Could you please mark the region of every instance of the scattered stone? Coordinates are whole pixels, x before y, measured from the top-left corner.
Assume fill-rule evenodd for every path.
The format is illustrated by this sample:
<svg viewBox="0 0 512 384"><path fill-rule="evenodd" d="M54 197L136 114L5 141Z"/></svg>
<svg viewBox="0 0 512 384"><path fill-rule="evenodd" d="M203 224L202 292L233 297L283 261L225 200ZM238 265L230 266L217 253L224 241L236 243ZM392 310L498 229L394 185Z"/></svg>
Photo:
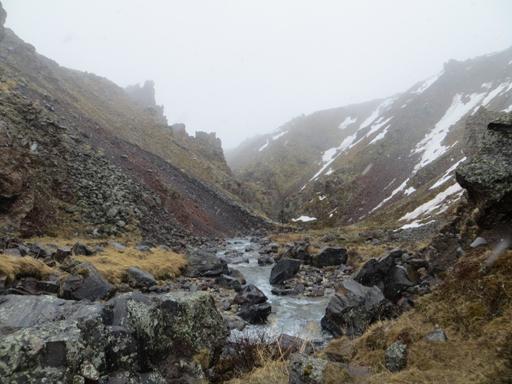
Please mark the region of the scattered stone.
<svg viewBox="0 0 512 384"><path fill-rule="evenodd" d="M257 261L259 266L270 265L274 263L274 260L272 256L266 255L261 255L258 259Z"/></svg>
<svg viewBox="0 0 512 384"><path fill-rule="evenodd" d="M232 276L226 275L222 275L218 276L215 281L216 284L224 288L228 289L232 289L236 291L237 292L241 291L242 287L242 285L238 279Z"/></svg>
<svg viewBox="0 0 512 384"><path fill-rule="evenodd" d="M315 384L338 383L350 382L350 377L345 369L341 364L318 358L315 358L304 354L296 353L291 355L288 366L289 376L289 384Z"/></svg>
<svg viewBox="0 0 512 384"><path fill-rule="evenodd" d="M125 251L126 250L126 246L120 243L112 241L108 244L117 251L121 253Z"/></svg>
<svg viewBox="0 0 512 384"><path fill-rule="evenodd" d="M482 237L477 237L470 245L471 248L476 248L482 246L489 244L488 243L486 239Z"/></svg>
<svg viewBox="0 0 512 384"><path fill-rule="evenodd" d="M247 304L254 304L265 303L267 300L267 298L263 292L253 284L248 284L236 295L233 301L236 304L242 305Z"/></svg>
<svg viewBox="0 0 512 384"><path fill-rule="evenodd" d="M3 250L3 251L4 254L9 256L20 257L22 256L20 250L17 248L10 248L8 249Z"/></svg>
<svg viewBox="0 0 512 384"><path fill-rule="evenodd" d="M80 243L77 243L73 245L72 249L72 253L76 256L82 256L80 255L86 256L90 256L94 255L94 250L88 246L84 244Z"/></svg>
<svg viewBox="0 0 512 384"><path fill-rule="evenodd" d="M369 325L379 320L385 319L390 317L392 313L392 307L378 287L366 287L351 279L346 279L341 283L341 287L331 299L326 309L325 315L321 321L322 328L328 331L332 334L337 337L344 335L353 336L358 336L362 335Z"/></svg>
<svg viewBox="0 0 512 384"><path fill-rule="evenodd" d="M139 288L148 288L153 286L157 284L157 282L153 275L147 272L135 267L130 267L127 271L127 279L129 284L134 287Z"/></svg>
<svg viewBox="0 0 512 384"><path fill-rule="evenodd" d="M52 258L59 263L63 263L66 259L72 255L72 248L70 247L60 247L53 253Z"/></svg>
<svg viewBox="0 0 512 384"><path fill-rule="evenodd" d="M240 309L237 314L243 319L252 324L261 324L265 323L267 319L271 312L271 305L268 303L262 303L260 304L252 304L242 305Z"/></svg>
<svg viewBox="0 0 512 384"><path fill-rule="evenodd" d="M407 365L407 345L400 341L397 341L388 347L385 352L385 365L388 370L392 372L397 372L403 370Z"/></svg>
<svg viewBox="0 0 512 384"><path fill-rule="evenodd" d="M446 334L443 329L437 328L436 329L428 333L425 337L426 340L430 342L439 343L443 343L448 341L448 338Z"/></svg>
<svg viewBox="0 0 512 384"><path fill-rule="evenodd" d="M300 269L301 262L298 260L284 258L279 260L276 265L272 268L269 281L270 281L270 284L280 284L296 275Z"/></svg>

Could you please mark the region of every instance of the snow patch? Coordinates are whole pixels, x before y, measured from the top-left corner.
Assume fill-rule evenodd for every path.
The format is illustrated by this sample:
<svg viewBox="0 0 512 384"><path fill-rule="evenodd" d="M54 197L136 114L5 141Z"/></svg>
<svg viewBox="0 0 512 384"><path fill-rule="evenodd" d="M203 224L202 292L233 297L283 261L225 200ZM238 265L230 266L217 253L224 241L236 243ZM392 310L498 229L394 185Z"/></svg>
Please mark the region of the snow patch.
<svg viewBox="0 0 512 384"><path fill-rule="evenodd" d="M414 187L411 187L407 188L405 191L404 189L404 194L408 196L415 192L417 190Z"/></svg>
<svg viewBox="0 0 512 384"><path fill-rule="evenodd" d="M463 192L462 188L459 184L455 183L442 192L438 194L431 200L425 203L418 207L413 211L406 214L400 218L400 221L409 221L414 220L421 216L432 213L437 210L444 207L441 206L444 201L450 196L457 194L460 196Z"/></svg>
<svg viewBox="0 0 512 384"><path fill-rule="evenodd" d="M288 131L285 131L281 132L272 137L272 141L274 141L278 139L288 133Z"/></svg>
<svg viewBox="0 0 512 384"><path fill-rule="evenodd" d="M506 112L512 112L512 105L510 105L510 106L504 109L503 111Z"/></svg>
<svg viewBox="0 0 512 384"><path fill-rule="evenodd" d="M482 84L481 87L482 88L489 90L492 86L492 82L486 82Z"/></svg>
<svg viewBox="0 0 512 384"><path fill-rule="evenodd" d="M389 126L390 128L389 124L388 126L383 129L385 130L383 130L371 140L369 144L374 144L381 140L385 137L389 130Z"/></svg>
<svg viewBox="0 0 512 384"><path fill-rule="evenodd" d="M380 208L387 202L400 192L404 191L410 179L408 177L401 185L391 192L390 196L389 196L382 201L375 207L369 212L372 213Z"/></svg>
<svg viewBox="0 0 512 384"><path fill-rule="evenodd" d="M343 130L347 128L350 125L356 122L357 120L357 118L349 116L348 116L341 122L338 128L341 130Z"/></svg>
<svg viewBox="0 0 512 384"><path fill-rule="evenodd" d="M389 99L385 99L382 103L377 106L375 110L371 113L369 117L362 122L359 129L365 128L371 124L380 117L382 113L386 111L392 104L394 102L395 98L387 98Z"/></svg>
<svg viewBox="0 0 512 384"><path fill-rule="evenodd" d="M453 173L459 165L467 159L467 157L463 157L463 158L451 166L439 180L428 189L431 190L435 189L439 187L448 181L453 175Z"/></svg>
<svg viewBox="0 0 512 384"><path fill-rule="evenodd" d="M392 118L391 116L390 118L383 120L381 118L375 123L371 125L370 129L366 135L364 136L369 137L373 134L378 131L388 123Z"/></svg>
<svg viewBox="0 0 512 384"><path fill-rule="evenodd" d="M422 223L421 221L417 220L407 224L406 224L401 227L394 232L396 232L402 230L413 229L421 227L435 222L435 220L431 220L427 222Z"/></svg>
<svg viewBox="0 0 512 384"><path fill-rule="evenodd" d="M293 222L310 222L318 220L316 219L318 218L307 216L308 215L303 215L295 219L292 219Z"/></svg>
<svg viewBox="0 0 512 384"><path fill-rule="evenodd" d="M322 200L326 199L326 195L321 195L319 196L318 197L319 201L324 201Z"/></svg>
<svg viewBox="0 0 512 384"><path fill-rule="evenodd" d="M460 120L464 116L479 104L484 97L486 93L474 93L469 96L469 100L466 102L463 101L463 95L459 94L455 95L450 106L442 117L434 127L416 146L412 153L422 154L421 158L414 168L414 173L428 164L432 162L444 154L450 148L442 144L449 132L450 128Z"/></svg>
<svg viewBox="0 0 512 384"><path fill-rule="evenodd" d="M261 152L266 148L267 148L269 144L269 140L267 139L266 143L259 148L258 151Z"/></svg>
<svg viewBox="0 0 512 384"><path fill-rule="evenodd" d="M483 99L482 104L484 106L485 106L491 102L495 97L502 93L506 92L509 88L511 84L510 80L509 82L506 82L502 83L496 87L493 91L489 92L487 96Z"/></svg>

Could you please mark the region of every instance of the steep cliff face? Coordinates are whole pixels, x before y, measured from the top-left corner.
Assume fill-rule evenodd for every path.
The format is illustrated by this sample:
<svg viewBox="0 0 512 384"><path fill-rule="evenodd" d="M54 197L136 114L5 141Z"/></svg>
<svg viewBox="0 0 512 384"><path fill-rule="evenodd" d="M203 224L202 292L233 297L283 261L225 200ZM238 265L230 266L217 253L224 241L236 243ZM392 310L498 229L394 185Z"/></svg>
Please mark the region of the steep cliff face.
<svg viewBox="0 0 512 384"><path fill-rule="evenodd" d="M32 46L23 42L11 31L6 28L4 38L0 43L0 169L0 222L2 232L20 232L25 235L64 231L74 234L107 235L129 232L174 243L188 234L214 235L231 234L240 230L250 230L263 222L244 208L237 198L226 186L237 183L230 176L228 167L211 162L199 147L176 139L162 117L134 100L121 88L101 77L64 68L37 53Z"/></svg>
<svg viewBox="0 0 512 384"><path fill-rule="evenodd" d="M378 221L394 221L401 226L418 226L432 220L432 216L446 210L450 201L460 198L461 190L454 181L454 170L464 159L464 124L468 117L476 118L480 107L497 111L512 110L512 48L508 50L462 62L450 61L439 74L415 85L405 92L382 100L320 112L298 118L286 124L273 134L260 137L244 143L239 149L228 154L229 164L241 178L258 186L271 187L275 202L269 213L276 217L280 214L285 219L304 217L315 218L319 222L331 225L351 223L368 218Z"/></svg>

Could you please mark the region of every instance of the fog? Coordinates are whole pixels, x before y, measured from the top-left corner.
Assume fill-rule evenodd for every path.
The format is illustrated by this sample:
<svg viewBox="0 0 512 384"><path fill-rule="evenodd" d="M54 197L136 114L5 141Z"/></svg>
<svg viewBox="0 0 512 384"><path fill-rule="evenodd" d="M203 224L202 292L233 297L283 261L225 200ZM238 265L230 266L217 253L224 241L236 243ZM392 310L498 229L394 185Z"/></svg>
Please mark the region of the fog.
<svg viewBox="0 0 512 384"><path fill-rule="evenodd" d="M512 44L512 2L508 0L445 0L431 1L389 0L362 1L322 0L263 0L253 1L231 0L145 0L2 0L8 14L7 25L40 52L63 65L104 76L123 86L152 79L156 82L157 102L164 105L169 122L184 122L190 134L196 130L215 131L222 138L225 148L233 147L247 137L271 131L291 118L300 114L386 96L402 91L418 81L438 72L448 59L463 59L507 48Z"/></svg>

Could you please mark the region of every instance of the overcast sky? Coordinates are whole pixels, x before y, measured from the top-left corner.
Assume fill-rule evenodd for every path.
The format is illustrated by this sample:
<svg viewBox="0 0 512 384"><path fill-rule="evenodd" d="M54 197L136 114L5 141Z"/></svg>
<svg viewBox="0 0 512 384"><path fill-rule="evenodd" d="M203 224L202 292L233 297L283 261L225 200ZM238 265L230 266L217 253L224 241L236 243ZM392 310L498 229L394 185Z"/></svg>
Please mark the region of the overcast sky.
<svg viewBox="0 0 512 384"><path fill-rule="evenodd" d="M512 0L373 0L252 0L1 0L8 13L7 23L20 37L36 46L38 51L65 66L99 74L123 86L152 79L156 82L157 102L164 105L169 122L184 122L189 132L201 130L218 132L226 148L233 147L246 137L271 131L291 118L300 114L386 96L402 91L418 81L438 72L449 58L464 59L512 46Z"/></svg>

